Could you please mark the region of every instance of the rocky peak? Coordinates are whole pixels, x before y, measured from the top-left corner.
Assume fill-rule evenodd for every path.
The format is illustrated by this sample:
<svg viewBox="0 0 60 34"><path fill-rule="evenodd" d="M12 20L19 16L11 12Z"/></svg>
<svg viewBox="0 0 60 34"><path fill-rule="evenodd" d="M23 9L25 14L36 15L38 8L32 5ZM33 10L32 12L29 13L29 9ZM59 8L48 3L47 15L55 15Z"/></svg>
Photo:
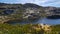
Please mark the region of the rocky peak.
<svg viewBox="0 0 60 34"><path fill-rule="evenodd" d="M41 6L31 3L26 3L25 5L24 3L24 7L29 8L27 7L37 8L41 7Z"/></svg>

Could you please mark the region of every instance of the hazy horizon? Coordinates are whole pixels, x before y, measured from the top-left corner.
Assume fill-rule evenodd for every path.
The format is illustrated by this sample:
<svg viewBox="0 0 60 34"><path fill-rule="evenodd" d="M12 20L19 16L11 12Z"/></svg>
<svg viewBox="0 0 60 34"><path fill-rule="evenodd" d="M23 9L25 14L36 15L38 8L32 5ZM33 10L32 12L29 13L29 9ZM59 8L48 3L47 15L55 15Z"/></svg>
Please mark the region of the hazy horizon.
<svg viewBox="0 0 60 34"><path fill-rule="evenodd" d="M49 6L60 7L60 0L0 0L1 3L5 3L14 4L23 4L28 3L32 3L42 6Z"/></svg>

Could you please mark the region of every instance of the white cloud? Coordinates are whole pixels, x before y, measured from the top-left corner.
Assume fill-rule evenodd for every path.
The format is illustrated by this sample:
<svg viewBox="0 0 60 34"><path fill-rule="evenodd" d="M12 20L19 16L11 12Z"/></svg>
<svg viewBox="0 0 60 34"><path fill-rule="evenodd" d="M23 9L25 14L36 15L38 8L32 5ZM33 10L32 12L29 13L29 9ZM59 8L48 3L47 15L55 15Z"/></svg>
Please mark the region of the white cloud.
<svg viewBox="0 0 60 34"><path fill-rule="evenodd" d="M11 3L24 3L22 4L27 3L32 3L44 6L55 6L59 5L60 7L59 3L60 5L60 0L1 0L0 2Z"/></svg>

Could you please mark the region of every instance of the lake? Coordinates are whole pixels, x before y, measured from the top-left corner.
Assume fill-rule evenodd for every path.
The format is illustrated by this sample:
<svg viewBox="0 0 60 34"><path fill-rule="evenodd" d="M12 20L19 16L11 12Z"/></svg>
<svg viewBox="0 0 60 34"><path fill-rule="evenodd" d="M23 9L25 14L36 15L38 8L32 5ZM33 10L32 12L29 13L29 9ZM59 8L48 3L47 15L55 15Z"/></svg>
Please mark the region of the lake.
<svg viewBox="0 0 60 34"><path fill-rule="evenodd" d="M36 20L32 22L28 21L18 22L14 23L16 22L9 23L12 24L23 24L34 23L32 24L40 23L52 25L60 24L60 19L53 19L41 18L43 19Z"/></svg>
<svg viewBox="0 0 60 34"><path fill-rule="evenodd" d="M52 25L60 24L60 19L50 19L45 18L38 20L37 23L49 24Z"/></svg>

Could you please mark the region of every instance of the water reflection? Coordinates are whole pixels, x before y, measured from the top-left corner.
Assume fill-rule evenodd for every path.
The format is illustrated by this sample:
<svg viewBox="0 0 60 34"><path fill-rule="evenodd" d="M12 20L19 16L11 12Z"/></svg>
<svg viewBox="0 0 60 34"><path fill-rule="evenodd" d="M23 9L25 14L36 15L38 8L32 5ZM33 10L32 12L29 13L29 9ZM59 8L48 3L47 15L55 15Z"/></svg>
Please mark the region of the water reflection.
<svg viewBox="0 0 60 34"><path fill-rule="evenodd" d="M53 19L41 18L43 19L39 19L32 21L34 20L30 21L30 20L18 22L16 21L9 21L9 24L26 24L30 23L34 24L39 23L48 24L53 25L60 24L60 19Z"/></svg>
<svg viewBox="0 0 60 34"><path fill-rule="evenodd" d="M55 25L56 24L60 24L60 19L50 19L44 18L42 19L37 21L37 23L41 23L53 25L54 24Z"/></svg>

